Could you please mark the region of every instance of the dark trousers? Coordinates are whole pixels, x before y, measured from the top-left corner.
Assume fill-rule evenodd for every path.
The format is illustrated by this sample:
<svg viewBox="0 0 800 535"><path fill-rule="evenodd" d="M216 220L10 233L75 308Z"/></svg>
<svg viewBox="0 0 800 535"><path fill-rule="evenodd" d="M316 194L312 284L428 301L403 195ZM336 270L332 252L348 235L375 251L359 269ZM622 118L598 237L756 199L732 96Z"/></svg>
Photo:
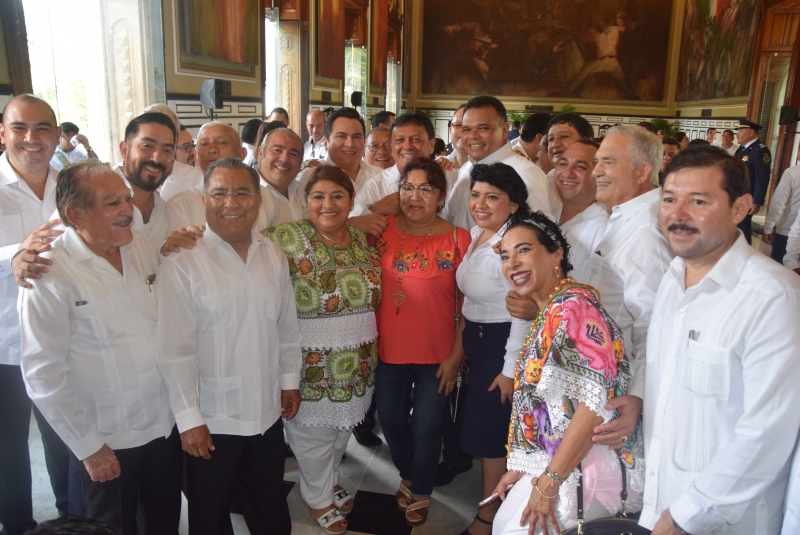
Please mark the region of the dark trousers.
<svg viewBox="0 0 800 535"><path fill-rule="evenodd" d="M442 458L442 462L447 465L457 468L461 468L471 466L474 456L463 453L458 445L459 438L463 421L464 407L464 401L466 397L468 386L465 380L460 390L458 398L458 409L456 413L456 418L454 423L452 416L451 404L456 404L455 392L451 393L452 400L445 404L444 413L442 423L442 439L443 445Z"/></svg>
<svg viewBox="0 0 800 535"><path fill-rule="evenodd" d="M373 391L372 400L365 416L363 420L356 425L355 428L360 430L367 431L371 431L375 428L376 420L375 414L376 412L376 406L374 390Z"/></svg>
<svg viewBox="0 0 800 535"><path fill-rule="evenodd" d="M27 394L20 367L15 365L0 365L0 521L3 525L3 534L15 535L35 525L32 512L32 482L30 458L28 444L32 403ZM34 413L41 433L47 467L58 510L67 512L69 450L35 407Z"/></svg>
<svg viewBox="0 0 800 535"><path fill-rule="evenodd" d="M788 240L788 236L776 233L774 233L772 248L770 256L773 259L782 264L786 251Z"/></svg>
<svg viewBox="0 0 800 535"><path fill-rule="evenodd" d="M429 496L433 490L435 477L442 445L442 418L447 399L443 392L438 394L439 380L435 377L439 364L389 364L381 362L377 370L376 397L383 433L389 447L394 465L399 469L401 479L412 482L411 491L415 497ZM413 413L409 424L405 398L408 388L413 383Z"/></svg>
<svg viewBox="0 0 800 535"><path fill-rule="evenodd" d="M158 438L142 446L114 451L121 467L121 475L111 481L101 482L92 481L83 462L76 459L81 474L84 503L87 517L105 523L116 533L122 535L137 535L140 531L137 520L137 512L140 502L143 508L147 535L175 535L178 531L181 507L181 491L182 453L179 434L176 426L168 438Z"/></svg>
<svg viewBox="0 0 800 535"><path fill-rule="evenodd" d="M212 434L214 449L209 460L187 455L187 470L189 513L189 530L192 535L233 535L229 507L231 495L235 489L249 531L254 534L287 535L291 533L291 519L282 484L284 471L285 449L282 420L278 419L263 435L245 436Z"/></svg>
<svg viewBox="0 0 800 535"><path fill-rule="evenodd" d="M752 233L751 226L752 216L753 215L749 214L739 223L738 227L743 233L746 239L748 244L752 244L752 239L751 237Z"/></svg>

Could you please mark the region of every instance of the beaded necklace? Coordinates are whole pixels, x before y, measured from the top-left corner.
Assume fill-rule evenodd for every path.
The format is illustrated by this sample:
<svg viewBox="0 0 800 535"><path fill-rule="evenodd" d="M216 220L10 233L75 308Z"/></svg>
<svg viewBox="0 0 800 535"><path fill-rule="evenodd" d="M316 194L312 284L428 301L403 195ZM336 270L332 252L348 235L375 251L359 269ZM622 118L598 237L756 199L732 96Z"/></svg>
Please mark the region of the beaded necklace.
<svg viewBox="0 0 800 535"><path fill-rule="evenodd" d="M406 294L402 291L401 287L405 272L406 271L400 271L398 279L398 286L396 290L392 292L390 297L392 302L396 307L396 314L399 314L400 308L404 303L406 299ZM431 235L431 234L438 224L439 217L437 216L434 221L433 225L429 229L427 233L422 237L414 249L412 258L416 257L419 249L425 238ZM399 252L402 258L402 253L406 235L405 233L406 229L407 220L404 220L401 242Z"/></svg>

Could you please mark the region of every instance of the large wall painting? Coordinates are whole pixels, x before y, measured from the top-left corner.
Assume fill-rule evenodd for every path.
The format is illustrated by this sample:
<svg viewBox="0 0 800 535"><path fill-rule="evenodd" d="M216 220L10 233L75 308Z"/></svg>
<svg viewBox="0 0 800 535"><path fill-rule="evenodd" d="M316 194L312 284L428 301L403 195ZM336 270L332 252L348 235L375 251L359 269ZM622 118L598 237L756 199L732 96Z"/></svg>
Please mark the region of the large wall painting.
<svg viewBox="0 0 800 535"><path fill-rule="evenodd" d="M656 101L663 101L674 0L460 0L424 0L421 91L427 95L464 95L487 94L524 97Z"/></svg>
<svg viewBox="0 0 800 535"><path fill-rule="evenodd" d="M757 33L762 0L687 0L683 26L676 101L692 101L723 98L748 97L751 69Z"/></svg>
<svg viewBox="0 0 800 535"><path fill-rule="evenodd" d="M249 77L254 77L259 63L260 49L259 0L172 0L178 6L174 19L177 42L178 65L179 70Z"/></svg>

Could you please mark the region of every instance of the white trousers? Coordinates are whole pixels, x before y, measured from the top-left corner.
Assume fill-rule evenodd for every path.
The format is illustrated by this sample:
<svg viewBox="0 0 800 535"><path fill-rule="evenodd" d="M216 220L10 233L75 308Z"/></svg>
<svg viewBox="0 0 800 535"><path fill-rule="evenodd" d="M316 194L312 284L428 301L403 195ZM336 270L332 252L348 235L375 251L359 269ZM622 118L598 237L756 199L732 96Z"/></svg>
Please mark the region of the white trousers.
<svg viewBox="0 0 800 535"><path fill-rule="evenodd" d="M290 422L285 425L286 436L298 463L300 474L300 492L302 498L311 509L322 509L332 504L334 486L338 485L339 477L339 467L349 439L352 433L352 429L342 430L331 428L295 425Z"/></svg>
<svg viewBox="0 0 800 535"><path fill-rule="evenodd" d="M520 521L523 512L529 501L531 492L533 491L531 483L532 479L531 475L524 475L506 495L506 499L501 506L494 519L492 535L528 535L528 522L521 528ZM585 517L587 521L611 516L605 507L594 498L585 513ZM562 531L577 526L576 518L565 517L556 510L555 516ZM555 530L548 521L548 531L552 534ZM534 531L535 535L541 534L541 529L538 525Z"/></svg>

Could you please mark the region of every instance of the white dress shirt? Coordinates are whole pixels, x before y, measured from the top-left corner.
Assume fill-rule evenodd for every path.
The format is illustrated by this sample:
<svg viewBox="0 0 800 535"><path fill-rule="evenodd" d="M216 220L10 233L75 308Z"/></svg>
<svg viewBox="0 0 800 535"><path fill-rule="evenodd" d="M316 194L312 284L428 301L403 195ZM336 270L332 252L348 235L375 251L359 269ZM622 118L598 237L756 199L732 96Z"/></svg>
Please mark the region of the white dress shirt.
<svg viewBox="0 0 800 535"><path fill-rule="evenodd" d="M596 288L601 293L601 303L622 330L626 350L629 357L633 375L627 393L643 398L644 373L647 331L657 290L673 256L664 237L659 230L657 214L660 201L661 189L657 188L613 208L603 236L580 272L576 272L574 278Z"/></svg>
<svg viewBox="0 0 800 535"><path fill-rule="evenodd" d="M769 210L764 226L764 234L774 233L788 236L792 225L800 213L800 165L796 165L785 170L779 183L773 193Z"/></svg>
<svg viewBox="0 0 800 535"><path fill-rule="evenodd" d="M356 179L354 182L354 190L358 193L365 182L370 178L384 171L382 168L368 164L363 159L359 161L359 171ZM301 184L301 191L304 191L306 182L311 174L314 168L309 167L299 173L295 180ZM326 165L337 166L327 155L323 162Z"/></svg>
<svg viewBox="0 0 800 535"><path fill-rule="evenodd" d="M517 153L524 158L530 161L531 159L527 154L527 152L522 145L522 141L519 136L508 142L511 144L511 150Z"/></svg>
<svg viewBox="0 0 800 535"><path fill-rule="evenodd" d="M721 148L726 151L729 155L734 156L734 155L736 151L739 147L739 145L735 143L733 143L730 148L725 148L720 145L720 149Z"/></svg>
<svg viewBox="0 0 800 535"><path fill-rule="evenodd" d="M205 208L202 201L203 193L194 187L180 192L173 196L168 203L173 211L175 223L170 230L175 230L188 227L189 225L200 226L206 224ZM270 194L263 185L261 189L262 201L257 220L254 226L254 230L259 231L274 225L278 215L269 200Z"/></svg>
<svg viewBox="0 0 800 535"><path fill-rule="evenodd" d="M20 328L17 307L18 288L11 267L11 260L18 250L22 241L36 229L51 219L56 207L55 194L58 171L51 165L48 172L43 199L39 199L24 180L20 178L9 163L6 152L0 158L0 315L0 364L20 365Z"/></svg>
<svg viewBox="0 0 800 535"><path fill-rule="evenodd" d="M391 167L380 172L366 180L357 191L358 193L354 204L354 208L350 215L353 216L363 215L372 213L367 207L376 202L391 194L399 192L399 186L402 176L396 163ZM458 174L458 170L455 169L444 172L449 191L457 180Z"/></svg>
<svg viewBox="0 0 800 535"><path fill-rule="evenodd" d="M304 144L304 148L303 161L315 159L316 160L325 160L327 157L327 151L324 145L324 136L316 144L313 142L313 138L309 138Z"/></svg>
<svg viewBox="0 0 800 535"><path fill-rule="evenodd" d="M784 516L781 535L795 535L800 533L800 436L798 442L795 448L784 503Z"/></svg>
<svg viewBox="0 0 800 535"><path fill-rule="evenodd" d="M72 165L81 161L88 159L88 153L82 144L78 144L71 152L64 152L60 145L58 146L50 163L56 170L60 171L65 167L65 163L68 165Z"/></svg>
<svg viewBox="0 0 800 535"><path fill-rule="evenodd" d="M143 215L139 208L134 205L133 208L134 230L142 233L148 238L157 250L159 250L170 232L182 227L180 226L181 219L180 212L170 203L164 200L158 192L153 192L154 200L154 205L147 223L144 223ZM130 190L130 183L124 175L120 166L114 170L123 180Z"/></svg>
<svg viewBox="0 0 800 535"><path fill-rule="evenodd" d="M581 274L585 264L596 249L605 232L609 217L604 205L597 201L584 210L559 226L570 246L570 262L573 266L573 274ZM573 276L579 283L583 281Z"/></svg>
<svg viewBox="0 0 800 535"><path fill-rule="evenodd" d="M243 142L242 147L246 149L246 153L245 158L241 161L246 165L252 167L256 161L256 157L257 153L256 148L253 144Z"/></svg>
<svg viewBox="0 0 800 535"><path fill-rule="evenodd" d="M555 184L556 169L552 169L546 174L547 178L548 200L554 221L559 221L563 205L560 195Z"/></svg>
<svg viewBox="0 0 800 535"><path fill-rule="evenodd" d="M456 271L456 279L459 289L464 295L462 310L463 317L476 323L500 323L511 322L511 330L506 345L506 351L502 373L509 378L514 378L514 368L532 322L512 317L507 310L505 299L507 295L513 288L503 276L500 256L493 251L493 246L501 240L503 229L498 233L477 248L470 247ZM476 241L484 230L476 224L470 232L472 243Z"/></svg>
<svg viewBox="0 0 800 535"><path fill-rule="evenodd" d="M515 169L525 183L528 191L528 205L533 212L539 210L552 219L550 208L546 176L539 167L513 152L509 143L505 143L502 147L479 162L475 162L472 158L460 168L456 184L452 187L443 212L443 217L455 225L465 229L470 229L476 224L469 210L470 188L470 174L473 167L476 163L487 164L497 162L505 163Z"/></svg>
<svg viewBox="0 0 800 535"><path fill-rule="evenodd" d="M166 385L156 364L156 303L149 277L156 275L157 252L145 236L134 231L132 243L120 248L123 270L122 274L87 247L74 228L68 228L43 255L53 261L48 273L38 280L29 280L34 288L22 290L19 302L21 330L22 368L29 395L50 424L76 456L81 460L95 453L105 444L115 450L141 446L157 438L170 436L174 423L168 402Z"/></svg>
<svg viewBox="0 0 800 535"><path fill-rule="evenodd" d="M171 406L180 432L206 424L211 433L247 436L262 434L281 416L280 390L299 390L301 366L301 339L293 289L285 256L279 247L260 234L253 231L245 263L230 245L208 228L195 249L166 257L158 271L156 291L160 321L158 327L158 364L168 384Z"/></svg>
<svg viewBox="0 0 800 535"><path fill-rule="evenodd" d="M187 165L174 160L172 172L161 186L160 191L161 195L164 200L168 200L173 196L183 190L194 188L200 188L202 191L203 177L203 171L196 167Z"/></svg>
<svg viewBox="0 0 800 535"><path fill-rule="evenodd" d="M262 209L268 216L267 226L255 229L259 231L279 224L301 220L307 217L307 202L305 194L305 183L301 183L296 180L292 181L288 187L288 198L278 191L259 173L263 200L262 205Z"/></svg>
<svg viewBox="0 0 800 535"><path fill-rule="evenodd" d="M777 535L780 530L790 459L800 428L800 368L797 361L800 333L795 323L800 315L800 277L749 246L740 231L737 240L702 280L693 287L685 288L685 260L674 259L661 283L653 309L647 343L647 367L644 404L644 431L647 471L641 524L651 529L666 507L680 527L693 534Z"/></svg>

